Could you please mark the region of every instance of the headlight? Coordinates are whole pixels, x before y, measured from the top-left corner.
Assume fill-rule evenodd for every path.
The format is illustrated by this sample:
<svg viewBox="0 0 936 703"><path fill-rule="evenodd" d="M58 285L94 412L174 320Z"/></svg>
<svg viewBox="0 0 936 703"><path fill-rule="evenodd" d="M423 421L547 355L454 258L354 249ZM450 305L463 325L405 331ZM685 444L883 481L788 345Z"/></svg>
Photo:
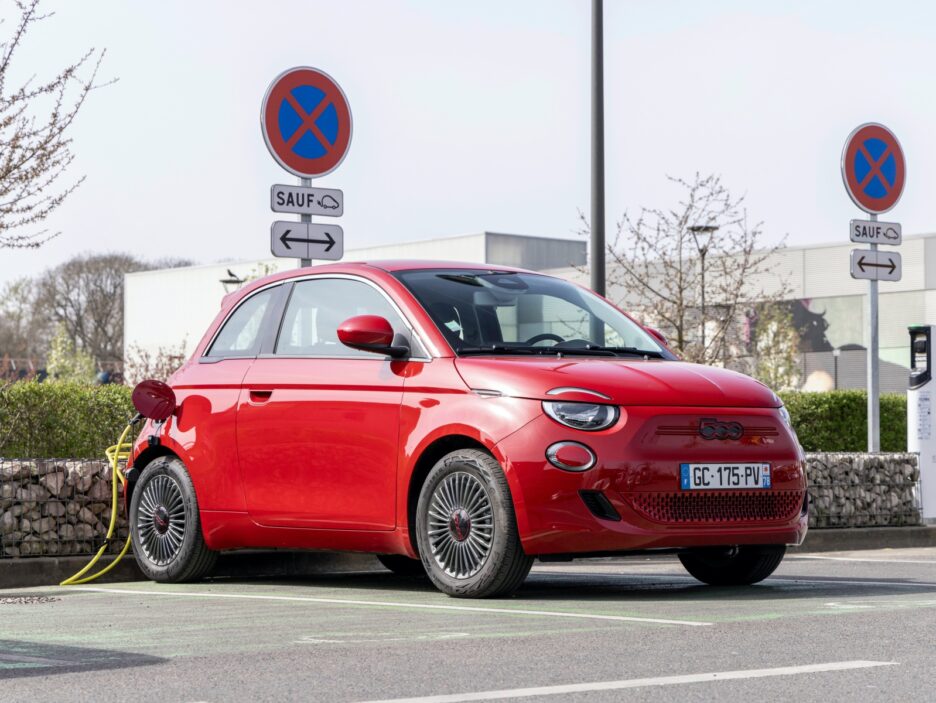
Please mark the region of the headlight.
<svg viewBox="0 0 936 703"><path fill-rule="evenodd" d="M781 405L778 410L781 417L785 424L792 429L792 425L791 418L790 414L786 407Z"/></svg>
<svg viewBox="0 0 936 703"><path fill-rule="evenodd" d="M587 431L594 431L604 429L613 425L619 417L619 410L616 406L588 403L544 401L542 405L545 413L555 421L569 428Z"/></svg>

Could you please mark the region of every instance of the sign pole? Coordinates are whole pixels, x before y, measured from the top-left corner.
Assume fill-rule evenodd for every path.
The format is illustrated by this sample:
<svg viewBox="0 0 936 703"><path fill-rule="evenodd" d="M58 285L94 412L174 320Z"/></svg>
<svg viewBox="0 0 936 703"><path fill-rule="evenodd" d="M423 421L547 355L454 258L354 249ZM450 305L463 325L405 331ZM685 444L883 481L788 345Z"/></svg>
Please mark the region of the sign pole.
<svg viewBox="0 0 936 703"><path fill-rule="evenodd" d="M878 280L874 279L869 281L869 310L870 342L867 363L867 384L868 388L867 403L867 443L869 452L880 452L879 383L879 357ZM877 214L871 213L870 218L871 222L876 222L878 218ZM871 243L871 250L876 252L878 248L878 243Z"/></svg>
<svg viewBox="0 0 936 703"><path fill-rule="evenodd" d="M311 187L311 178L299 177L299 185L302 187ZM299 217L300 222L310 223L312 218L311 214L300 214ZM300 258L300 267L306 267L311 266L311 258Z"/></svg>

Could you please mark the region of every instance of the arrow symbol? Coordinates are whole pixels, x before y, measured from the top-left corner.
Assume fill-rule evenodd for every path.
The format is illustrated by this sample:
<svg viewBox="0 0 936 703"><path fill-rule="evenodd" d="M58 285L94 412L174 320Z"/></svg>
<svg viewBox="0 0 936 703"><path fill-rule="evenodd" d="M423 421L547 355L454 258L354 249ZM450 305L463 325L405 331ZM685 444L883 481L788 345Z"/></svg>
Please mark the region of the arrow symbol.
<svg viewBox="0 0 936 703"><path fill-rule="evenodd" d="M325 240L311 239L306 239L287 236L291 233L292 229L287 229L280 237L281 242L287 250L291 249L289 242L315 244L322 244L326 245L323 251L327 252L331 250L335 243L335 240L330 233L324 232Z"/></svg>
<svg viewBox="0 0 936 703"><path fill-rule="evenodd" d="M886 264L875 262L866 262L865 257L861 256L858 261L858 265L863 273L866 271L866 267L883 268L888 270L889 274L893 274L896 268L896 265L892 258L888 258L888 263Z"/></svg>

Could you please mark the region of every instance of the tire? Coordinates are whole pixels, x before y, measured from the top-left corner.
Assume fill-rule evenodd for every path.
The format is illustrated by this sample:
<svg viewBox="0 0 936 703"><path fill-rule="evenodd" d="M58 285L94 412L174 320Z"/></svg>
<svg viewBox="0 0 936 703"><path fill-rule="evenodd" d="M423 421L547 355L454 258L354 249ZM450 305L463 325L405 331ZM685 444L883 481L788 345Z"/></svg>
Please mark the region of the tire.
<svg viewBox="0 0 936 703"><path fill-rule="evenodd" d="M424 578L426 574L422 561L418 559L412 559L404 555L388 554L381 554L377 556L378 561L386 568L398 576L414 578Z"/></svg>
<svg viewBox="0 0 936 703"><path fill-rule="evenodd" d="M786 549L785 545L765 545L761 546L742 546L726 548L713 548L697 549L679 554L679 558L685 568L692 576L706 584L717 586L735 586L755 584L765 579L773 573L784 557Z"/></svg>
<svg viewBox="0 0 936 703"><path fill-rule="evenodd" d="M197 580L208 574L215 565L218 553L207 548L203 538L195 490L184 463L174 455L156 458L145 467L134 489L130 509L130 527L133 550L138 564L146 577L156 582L180 582Z"/></svg>
<svg viewBox="0 0 936 703"><path fill-rule="evenodd" d="M524 582L534 560L524 553L519 537L512 500L506 478L499 464L490 454L480 450L464 449L452 452L441 459L429 473L420 491L416 519L416 536L421 559L429 578L438 589L452 597L477 598L505 596L514 592Z"/></svg>

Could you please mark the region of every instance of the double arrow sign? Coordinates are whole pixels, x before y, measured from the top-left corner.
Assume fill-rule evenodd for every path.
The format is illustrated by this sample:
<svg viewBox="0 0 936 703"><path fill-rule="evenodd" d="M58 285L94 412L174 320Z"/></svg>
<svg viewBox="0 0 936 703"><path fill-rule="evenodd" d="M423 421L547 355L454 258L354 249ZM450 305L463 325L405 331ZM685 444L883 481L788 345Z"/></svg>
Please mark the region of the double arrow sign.
<svg viewBox="0 0 936 703"><path fill-rule="evenodd" d="M855 249L851 253L851 274L853 278L860 279L891 281L900 281L902 273L902 262L900 254L892 251Z"/></svg>
<svg viewBox="0 0 936 703"><path fill-rule="evenodd" d="M343 231L340 226L301 222L275 221L271 229L271 250L274 256L292 258L327 260L340 260L343 255Z"/></svg>

